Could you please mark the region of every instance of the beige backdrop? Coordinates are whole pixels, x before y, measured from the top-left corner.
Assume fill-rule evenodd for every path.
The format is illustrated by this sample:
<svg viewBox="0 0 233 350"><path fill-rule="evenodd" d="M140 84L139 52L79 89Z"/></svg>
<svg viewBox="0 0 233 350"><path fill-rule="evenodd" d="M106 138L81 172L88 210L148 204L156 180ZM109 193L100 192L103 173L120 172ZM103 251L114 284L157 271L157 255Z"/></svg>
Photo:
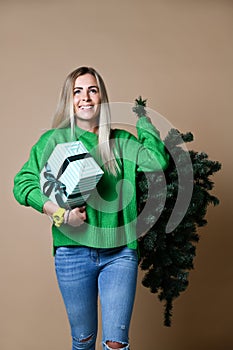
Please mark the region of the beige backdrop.
<svg viewBox="0 0 233 350"><path fill-rule="evenodd" d="M220 160L224 168L214 177L215 187L214 193L221 199L221 206L208 209L208 225L200 230L201 240L197 248L195 270L191 272L189 289L175 301L172 328L163 327L163 307L154 295L142 286L140 272L131 332L131 343L134 350L158 349L163 350L215 350L230 349L233 343L232 320L232 295L233 291L232 266L232 182L233 170L231 141L232 137L233 31L233 2L229 0L135 0L64 1L48 0L0 0L1 66L1 172L1 252L0 257L1 279L0 299L1 305L0 346L1 350L47 350L52 349L61 350L70 349L69 329L63 305L56 282L51 251L50 225L48 219L33 210L18 206L12 195L13 177L27 158L30 148L45 128L49 128L61 85L69 72L80 65L91 65L101 72L106 82L112 102L132 102L140 94L147 98L149 107L159 112L181 131L192 131L196 137L191 148L207 152L212 160Z"/></svg>

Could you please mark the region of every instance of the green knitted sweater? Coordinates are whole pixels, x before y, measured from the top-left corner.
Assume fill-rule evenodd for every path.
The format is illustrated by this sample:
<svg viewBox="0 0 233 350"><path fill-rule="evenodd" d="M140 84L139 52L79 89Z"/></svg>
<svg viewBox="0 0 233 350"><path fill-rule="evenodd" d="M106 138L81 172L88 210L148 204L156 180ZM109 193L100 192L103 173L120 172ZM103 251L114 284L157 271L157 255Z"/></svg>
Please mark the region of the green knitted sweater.
<svg viewBox="0 0 233 350"><path fill-rule="evenodd" d="M164 145L159 136L159 133L147 117L140 117L136 123L138 138L125 130L117 129L113 129L111 133L111 139L114 143L114 154L117 160L119 166L119 170L116 176L109 173L104 169L97 151L98 140L98 136L91 132L76 127L75 134L75 140L81 141L100 166L104 173L96 188L91 194L86 203L86 210L87 218L84 224L76 228L72 228L68 225L63 225L59 228L52 226L53 242L54 247L69 245L82 245L99 248L107 248L127 245L133 249L137 248L137 239L136 228L137 218L136 175L138 171L147 172L166 169L168 162L168 156L164 148ZM29 159L23 166L15 177L14 184L14 196L19 203L26 206L30 206L42 213L44 203L50 199L42 193L40 186L40 173L45 163L48 159L56 144L73 141L70 137L70 128L50 129L42 135L36 144L32 147Z"/></svg>

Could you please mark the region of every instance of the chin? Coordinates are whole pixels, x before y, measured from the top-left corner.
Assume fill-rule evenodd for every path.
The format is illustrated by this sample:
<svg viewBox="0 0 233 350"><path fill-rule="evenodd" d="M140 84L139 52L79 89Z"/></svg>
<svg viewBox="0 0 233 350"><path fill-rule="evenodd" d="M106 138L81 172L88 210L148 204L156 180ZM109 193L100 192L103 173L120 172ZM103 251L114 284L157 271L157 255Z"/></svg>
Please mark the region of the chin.
<svg viewBox="0 0 233 350"><path fill-rule="evenodd" d="M97 118L98 117L94 114L84 113L80 113L76 114L76 116L78 119L85 120L92 120Z"/></svg>

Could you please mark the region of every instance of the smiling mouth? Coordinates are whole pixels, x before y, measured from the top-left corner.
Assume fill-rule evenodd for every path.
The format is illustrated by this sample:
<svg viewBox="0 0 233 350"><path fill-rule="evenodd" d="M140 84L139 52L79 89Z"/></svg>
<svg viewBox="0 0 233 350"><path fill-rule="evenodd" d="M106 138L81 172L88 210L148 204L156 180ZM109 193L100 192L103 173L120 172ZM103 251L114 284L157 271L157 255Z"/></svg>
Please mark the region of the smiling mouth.
<svg viewBox="0 0 233 350"><path fill-rule="evenodd" d="M79 109L84 110L89 110L94 108L94 106L92 105L87 105L85 106L84 104L83 106L79 106Z"/></svg>

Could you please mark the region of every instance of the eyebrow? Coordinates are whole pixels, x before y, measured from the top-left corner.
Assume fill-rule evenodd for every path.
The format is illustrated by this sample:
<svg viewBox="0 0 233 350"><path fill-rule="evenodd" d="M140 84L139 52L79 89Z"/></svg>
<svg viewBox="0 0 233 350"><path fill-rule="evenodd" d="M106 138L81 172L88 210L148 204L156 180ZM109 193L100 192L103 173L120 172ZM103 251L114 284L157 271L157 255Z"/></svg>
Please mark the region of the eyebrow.
<svg viewBox="0 0 233 350"><path fill-rule="evenodd" d="M94 86L89 86L88 89L95 88L99 89L98 88L98 86L96 86L92 85ZM74 89L72 90L79 89L83 90L83 87L74 87Z"/></svg>

